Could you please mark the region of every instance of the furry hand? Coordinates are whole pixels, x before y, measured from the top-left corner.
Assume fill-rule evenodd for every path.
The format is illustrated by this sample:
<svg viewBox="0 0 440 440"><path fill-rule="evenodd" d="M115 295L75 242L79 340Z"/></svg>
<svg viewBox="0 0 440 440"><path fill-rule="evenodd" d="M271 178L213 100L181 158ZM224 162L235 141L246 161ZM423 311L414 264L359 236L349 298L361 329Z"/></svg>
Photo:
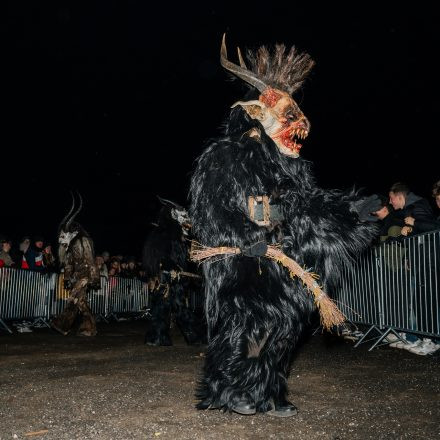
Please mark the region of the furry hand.
<svg viewBox="0 0 440 440"><path fill-rule="evenodd" d="M242 254L248 257L258 257L263 256L266 254L267 250L267 243L264 241L259 241L259 242L251 244L251 245L240 248Z"/></svg>
<svg viewBox="0 0 440 440"><path fill-rule="evenodd" d="M374 222L378 220L378 217L372 214L380 209L381 209L382 205L380 200L378 196L375 194L370 196L355 203L355 208L359 216L359 220L363 222L370 221Z"/></svg>

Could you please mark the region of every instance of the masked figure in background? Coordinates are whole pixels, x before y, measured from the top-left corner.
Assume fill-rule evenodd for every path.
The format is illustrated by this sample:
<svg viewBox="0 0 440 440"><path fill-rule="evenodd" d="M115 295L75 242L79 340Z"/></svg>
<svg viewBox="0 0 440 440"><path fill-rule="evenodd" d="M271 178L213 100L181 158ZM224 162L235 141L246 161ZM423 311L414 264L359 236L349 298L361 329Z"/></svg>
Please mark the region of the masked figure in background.
<svg viewBox="0 0 440 440"><path fill-rule="evenodd" d="M311 171L311 164L300 157L301 142L310 133L310 123L292 97L300 88L313 63L309 56L277 44L273 52L262 46L256 53L248 52L249 69L239 51L240 66L227 60L226 46L224 39L221 50L221 65L251 87L244 99L235 103L226 122L224 135L211 141L198 160L190 187L192 231L198 243L211 257L203 260L209 345L206 355L203 376L198 391L198 409L221 409L248 415L264 412L274 416L286 417L296 414L297 409L287 398L287 381L293 352L315 306L308 288L298 277L292 278L280 259L276 261L268 257L270 249L279 249L285 257L297 262L298 266L314 272L325 291L337 279L343 263L368 246L375 234L375 217L369 214L379 208L378 196L361 197L354 191L324 190L317 186Z"/></svg>
<svg viewBox="0 0 440 440"><path fill-rule="evenodd" d="M100 279L99 272L95 264L93 244L92 240L85 230L74 219L80 211L82 207L82 198L78 193L80 204L79 208L72 214L75 208L75 200L72 193L73 202L71 210L62 221L60 225L58 238L59 248L59 257L60 265L64 270L64 287L69 291L70 295L68 299L68 303L64 311L51 322L52 327L64 335L67 335L71 330L77 317L80 321L78 335L85 336L96 336L96 323L89 306L87 298L89 289L100 289Z"/></svg>
<svg viewBox="0 0 440 440"><path fill-rule="evenodd" d="M143 256L143 262L146 275L149 280L149 289L151 300L151 316L147 324L145 343L152 345L172 345L171 338L169 332L173 314L177 325L188 344L199 344L206 340L206 326L203 325L204 317L199 317L191 308L189 303L191 290L200 290L201 281L199 275L194 273L193 265L189 260L189 237L191 225L186 209L173 202L159 198L162 205L157 223L153 224L154 228L149 234L144 245Z"/></svg>

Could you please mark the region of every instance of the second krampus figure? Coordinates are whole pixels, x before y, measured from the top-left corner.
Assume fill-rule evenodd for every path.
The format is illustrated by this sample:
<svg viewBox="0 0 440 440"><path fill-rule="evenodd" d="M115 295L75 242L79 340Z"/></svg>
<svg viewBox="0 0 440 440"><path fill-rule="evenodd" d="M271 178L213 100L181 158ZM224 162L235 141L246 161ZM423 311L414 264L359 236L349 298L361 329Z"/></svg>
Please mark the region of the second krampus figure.
<svg viewBox="0 0 440 440"><path fill-rule="evenodd" d="M206 342L206 327L203 316L199 316L190 306L189 302L191 295L199 293L201 284L200 275L193 273L193 266L189 259L189 240L191 225L187 211L184 207L165 199L159 198L162 204L157 221L148 235L144 245L143 254L143 262L149 284L151 314L147 322L147 328L145 336L145 343L149 345L172 345L170 334L170 328L173 317L187 344L198 344Z"/></svg>
<svg viewBox="0 0 440 440"><path fill-rule="evenodd" d="M71 210L61 222L58 235L59 249L58 253L60 264L64 271L64 287L69 290L69 297L64 311L52 320L51 324L54 329L66 336L71 330L76 320L80 320L78 334L82 336L96 336L96 322L88 303L88 291L92 289L100 289L100 275L95 263L93 241L87 232L74 219L82 207L82 200L79 194L80 206L72 215L75 205L75 201L72 193L73 202Z"/></svg>

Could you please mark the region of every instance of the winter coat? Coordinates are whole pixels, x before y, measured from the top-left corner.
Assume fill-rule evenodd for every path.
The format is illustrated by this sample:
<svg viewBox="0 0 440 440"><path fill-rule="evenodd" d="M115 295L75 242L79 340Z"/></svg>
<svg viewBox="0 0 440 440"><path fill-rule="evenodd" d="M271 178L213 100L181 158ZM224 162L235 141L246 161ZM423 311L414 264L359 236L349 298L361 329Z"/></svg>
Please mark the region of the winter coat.
<svg viewBox="0 0 440 440"><path fill-rule="evenodd" d="M407 196L405 205L403 209L403 217L411 216L415 219L412 234L417 234L432 231L440 228L440 222L436 219L432 209L428 201L425 199L414 194L411 191Z"/></svg>

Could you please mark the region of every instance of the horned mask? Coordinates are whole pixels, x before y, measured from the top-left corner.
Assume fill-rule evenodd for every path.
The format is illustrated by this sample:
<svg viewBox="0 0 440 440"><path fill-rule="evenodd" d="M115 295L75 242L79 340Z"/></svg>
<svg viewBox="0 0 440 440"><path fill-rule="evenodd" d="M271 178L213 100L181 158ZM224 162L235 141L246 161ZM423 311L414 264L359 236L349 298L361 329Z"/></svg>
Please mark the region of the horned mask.
<svg viewBox="0 0 440 440"><path fill-rule="evenodd" d="M273 54L265 47L260 47L255 54L249 51L246 56L252 66L248 70L239 48L237 48L240 66L228 61L224 34L221 49L221 63L224 68L256 89L260 92L258 100L244 101L238 101L231 107L241 106L251 118L259 121L267 135L271 138L283 154L297 158L302 145L299 141L307 137L310 130L310 123L301 110L291 95L301 87L305 78L313 66L314 62L308 54L299 54L293 46L287 53L284 45L276 45Z"/></svg>

